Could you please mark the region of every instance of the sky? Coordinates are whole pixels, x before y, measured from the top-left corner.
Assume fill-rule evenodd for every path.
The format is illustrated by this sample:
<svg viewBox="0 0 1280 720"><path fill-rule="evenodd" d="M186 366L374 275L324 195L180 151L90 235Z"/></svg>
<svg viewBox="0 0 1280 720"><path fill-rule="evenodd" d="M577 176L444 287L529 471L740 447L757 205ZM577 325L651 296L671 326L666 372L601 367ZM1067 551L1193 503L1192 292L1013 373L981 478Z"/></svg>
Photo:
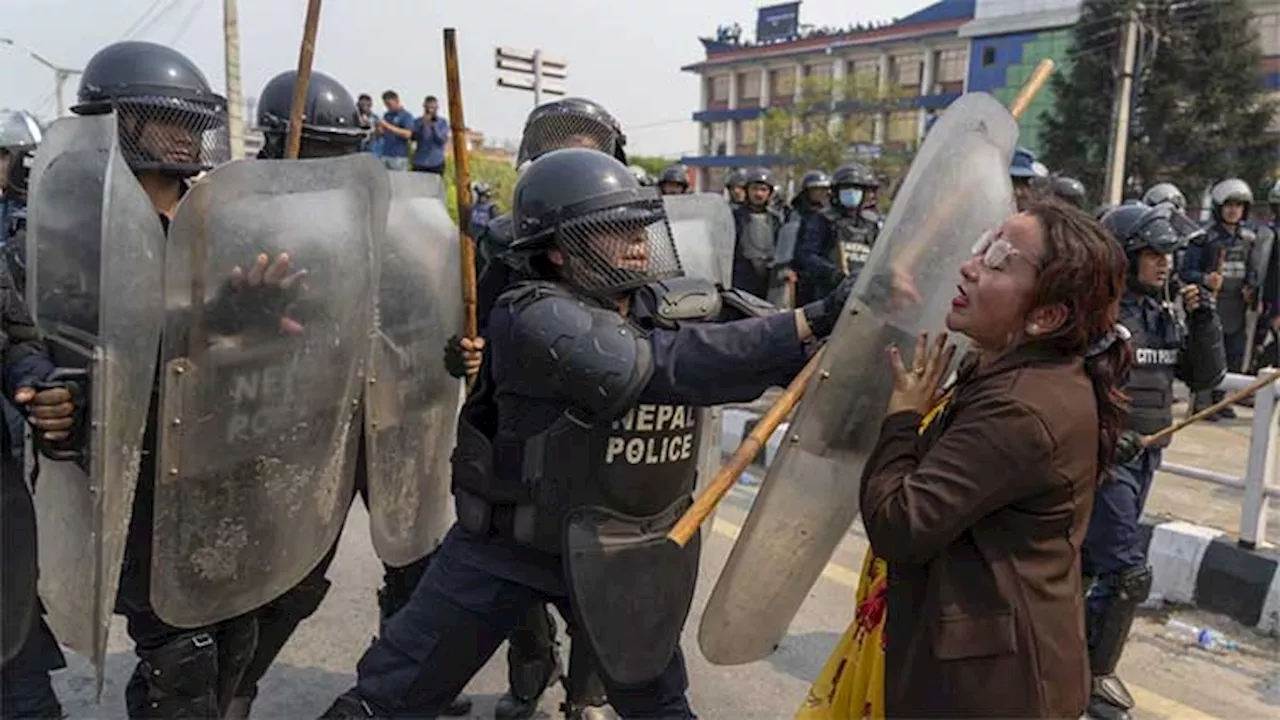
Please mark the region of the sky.
<svg viewBox="0 0 1280 720"><path fill-rule="evenodd" d="M740 23L745 39L754 35L756 9L769 2L752 0L327 0L323 1L313 68L337 78L355 94L365 91L377 98L385 88L398 90L409 109L419 113L423 96L437 94L446 108L442 28L457 28L466 125L495 141L516 140L533 101L532 93L497 87L493 50L498 46L528 51L540 46L545 55L569 62L568 93L595 99L623 123L631 154L675 156L696 153L698 132L690 117L699 103L698 76L679 69L705 57L698 36L713 36L718 25ZM168 44L193 59L220 93L225 89L222 32L222 0L0 0L0 38L9 38L63 67L80 68L103 46L126 38ZM245 97L252 97L277 73L296 66L307 0L239 0L242 87ZM19 49L1 44L0 108L34 110L43 120L54 116L53 73ZM904 16L930 4L933 0L806 0L799 11L801 24L838 26ZM68 82L64 102L73 105L77 79Z"/></svg>

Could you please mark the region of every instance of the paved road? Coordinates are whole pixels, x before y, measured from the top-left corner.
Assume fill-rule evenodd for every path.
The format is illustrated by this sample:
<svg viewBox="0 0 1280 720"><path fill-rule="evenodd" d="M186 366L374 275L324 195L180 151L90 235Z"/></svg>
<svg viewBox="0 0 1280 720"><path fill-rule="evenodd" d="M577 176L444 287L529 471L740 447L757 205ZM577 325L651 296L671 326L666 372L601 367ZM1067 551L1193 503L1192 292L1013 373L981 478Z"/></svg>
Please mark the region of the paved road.
<svg viewBox="0 0 1280 720"><path fill-rule="evenodd" d="M1280 718L1280 640L1262 638L1221 619L1179 613L1195 622L1211 625L1234 636L1244 647L1228 655L1216 656L1169 641L1160 635L1162 617L1152 614L1141 619L1121 668L1141 706L1137 718ZM779 651L766 661L739 667L713 667L700 656L694 637L698 618L692 618L686 633L694 705L703 718L790 718L851 618L853 587L866 544L859 526L847 536L821 581L812 591ZM254 718L314 718L351 683L353 667L377 627L374 594L382 571L368 541L367 517L359 503L353 511L330 576L335 586L317 614L303 626L265 681ZM122 692L134 660L119 621L112 635L106 691L102 705L94 705L92 673L82 658L70 657L71 668L56 675L57 687L71 718L124 718ZM754 494L750 488L738 487L732 492L706 541L706 557L694 614L702 607ZM475 718L492 717L492 706L505 685L505 656L500 651L468 688L476 697ZM556 688L543 701L543 711L553 718L561 696Z"/></svg>

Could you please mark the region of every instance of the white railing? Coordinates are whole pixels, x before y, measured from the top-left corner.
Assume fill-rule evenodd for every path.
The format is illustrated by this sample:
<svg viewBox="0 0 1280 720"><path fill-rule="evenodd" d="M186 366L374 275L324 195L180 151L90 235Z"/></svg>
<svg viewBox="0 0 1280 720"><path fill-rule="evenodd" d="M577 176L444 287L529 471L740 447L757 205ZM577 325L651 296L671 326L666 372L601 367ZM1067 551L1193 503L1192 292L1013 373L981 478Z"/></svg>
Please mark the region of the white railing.
<svg viewBox="0 0 1280 720"><path fill-rule="evenodd" d="M1211 470L1163 461L1159 469L1164 472L1244 491L1238 544L1245 549L1253 549L1266 538L1267 515L1271 498L1280 496L1280 385L1274 383L1265 386L1254 395L1253 408L1254 413L1250 434L1248 455L1244 476L1240 477ZM1256 377L1232 373L1228 375L1217 388L1230 394L1256 382ZM1279 371L1273 368L1261 370L1257 377L1276 376Z"/></svg>

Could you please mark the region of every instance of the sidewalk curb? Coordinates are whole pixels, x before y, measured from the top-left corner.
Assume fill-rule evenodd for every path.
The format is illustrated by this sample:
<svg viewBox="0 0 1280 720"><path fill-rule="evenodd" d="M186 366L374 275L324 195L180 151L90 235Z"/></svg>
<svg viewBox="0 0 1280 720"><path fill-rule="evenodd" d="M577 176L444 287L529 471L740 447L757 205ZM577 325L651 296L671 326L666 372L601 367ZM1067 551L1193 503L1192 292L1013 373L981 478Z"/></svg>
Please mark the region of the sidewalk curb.
<svg viewBox="0 0 1280 720"><path fill-rule="evenodd" d="M1240 547L1232 537L1223 531L1186 522L1144 518L1142 530L1147 546L1147 556L1154 575L1151 597L1159 596L1166 602L1190 605L1203 610L1223 615L1268 634L1280 635L1280 553L1273 546L1250 550ZM730 406L723 412L722 449L727 453L737 446L760 418L760 413ZM763 478L763 469L773 458L786 435L787 426L785 422L772 435L752 468Z"/></svg>

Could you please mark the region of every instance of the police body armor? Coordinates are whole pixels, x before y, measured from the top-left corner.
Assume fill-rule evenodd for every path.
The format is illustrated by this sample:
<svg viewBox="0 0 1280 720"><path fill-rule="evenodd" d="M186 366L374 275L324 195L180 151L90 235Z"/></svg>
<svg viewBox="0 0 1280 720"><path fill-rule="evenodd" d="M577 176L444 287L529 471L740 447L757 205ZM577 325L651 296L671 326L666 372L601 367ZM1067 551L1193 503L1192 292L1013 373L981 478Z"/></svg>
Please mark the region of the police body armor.
<svg viewBox="0 0 1280 720"><path fill-rule="evenodd" d="M1187 333L1170 308L1145 295L1136 295L1131 292L1122 301L1119 320L1130 332L1134 361L1125 390L1132 400L1126 428L1147 436L1172 424L1173 385ZM1170 440L1166 438L1158 447L1167 446Z"/></svg>
<svg viewBox="0 0 1280 720"><path fill-rule="evenodd" d="M1248 273L1253 246L1256 242L1256 235L1253 230L1241 227L1234 241L1231 245L1220 246L1221 261L1222 285L1217 295L1217 302L1219 314L1222 320L1224 333L1230 335L1245 331L1246 320L1246 306L1243 295L1243 288L1249 281ZM1220 225L1214 229L1216 236L1210 240L1218 243L1228 239Z"/></svg>
<svg viewBox="0 0 1280 720"><path fill-rule="evenodd" d="M828 219L834 229L835 241L830 250L830 259L842 272L856 276L867 263L878 232L878 226L864 217L862 213L849 217L839 210L833 208L825 211Z"/></svg>

